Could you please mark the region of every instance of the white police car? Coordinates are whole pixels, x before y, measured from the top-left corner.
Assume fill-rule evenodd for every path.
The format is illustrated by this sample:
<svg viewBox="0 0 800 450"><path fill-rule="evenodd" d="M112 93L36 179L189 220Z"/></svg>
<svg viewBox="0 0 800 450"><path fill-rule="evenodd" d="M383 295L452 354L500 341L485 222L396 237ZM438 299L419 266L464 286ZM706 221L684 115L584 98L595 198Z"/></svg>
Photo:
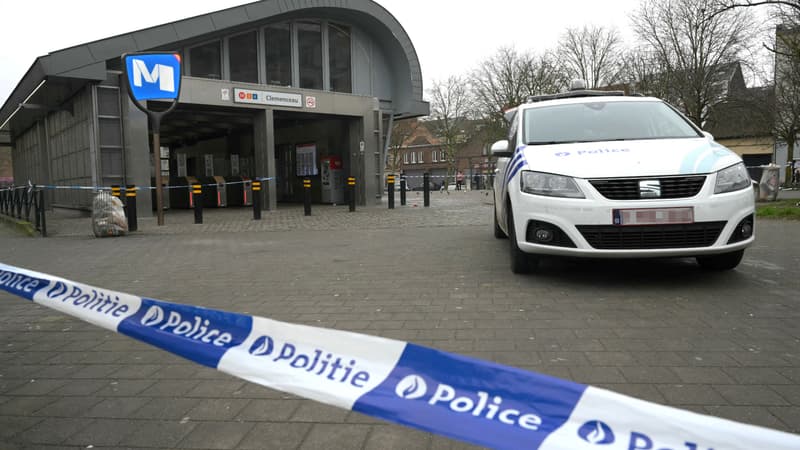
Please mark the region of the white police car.
<svg viewBox="0 0 800 450"><path fill-rule="evenodd" d="M521 273L535 269L540 255L612 258L695 257L701 267L717 270L733 269L741 261L744 249L754 241L754 197L750 178L740 157L719 144L668 104L656 98L625 96L619 92L606 92L579 89L560 94L534 97L505 114L510 123L509 140L496 142L492 147L492 154L499 157L494 185L494 233L497 238L510 237L511 271Z"/></svg>

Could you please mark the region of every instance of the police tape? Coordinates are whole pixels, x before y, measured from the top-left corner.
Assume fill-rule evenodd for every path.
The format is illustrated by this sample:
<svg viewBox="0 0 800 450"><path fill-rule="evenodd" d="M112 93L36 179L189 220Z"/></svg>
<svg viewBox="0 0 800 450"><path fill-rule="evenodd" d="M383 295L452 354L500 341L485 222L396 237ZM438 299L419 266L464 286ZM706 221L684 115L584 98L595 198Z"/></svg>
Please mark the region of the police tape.
<svg viewBox="0 0 800 450"><path fill-rule="evenodd" d="M266 318L156 300L103 289L0 263L0 289L91 323L150 344L203 365L264 386L474 444L503 449L576 449L681 450L795 450L800 449L800 436L667 407L569 381L391 339L275 321Z"/></svg>
<svg viewBox="0 0 800 450"><path fill-rule="evenodd" d="M0 192L5 191L40 189L51 190L87 190L95 192L112 191L112 186L91 186L69 185L46 185L30 184L28 185L18 186L0 189ZM269 181L275 179L272 177L254 177L256 178L246 180L221 183L193 183L198 184L204 187L215 187L222 184L229 185L245 184L254 181ZM165 185L161 187L166 190L173 189L191 189L193 184L188 185ZM135 186L134 190L138 191L151 190L156 190L155 186ZM120 186L120 190L126 190L126 187Z"/></svg>

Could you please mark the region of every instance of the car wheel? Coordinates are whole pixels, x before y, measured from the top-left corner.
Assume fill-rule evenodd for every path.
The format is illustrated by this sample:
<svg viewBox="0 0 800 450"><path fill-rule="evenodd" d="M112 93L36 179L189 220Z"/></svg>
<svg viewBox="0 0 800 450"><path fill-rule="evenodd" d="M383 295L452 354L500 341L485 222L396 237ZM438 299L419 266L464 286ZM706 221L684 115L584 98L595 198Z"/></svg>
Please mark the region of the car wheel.
<svg viewBox="0 0 800 450"><path fill-rule="evenodd" d="M719 271L731 270L738 266L742 259L743 258L744 250L738 250L738 251L710 256L695 257L698 263L703 269Z"/></svg>
<svg viewBox="0 0 800 450"><path fill-rule="evenodd" d="M507 210L508 226L508 237L510 244L511 271L516 274L522 274L530 272L537 267L538 260L533 256L523 252L518 247L512 210L510 204Z"/></svg>
<svg viewBox="0 0 800 450"><path fill-rule="evenodd" d="M498 239L503 239L507 237L506 235L500 227L497 218L496 204L493 210L493 221L494 233L494 237Z"/></svg>

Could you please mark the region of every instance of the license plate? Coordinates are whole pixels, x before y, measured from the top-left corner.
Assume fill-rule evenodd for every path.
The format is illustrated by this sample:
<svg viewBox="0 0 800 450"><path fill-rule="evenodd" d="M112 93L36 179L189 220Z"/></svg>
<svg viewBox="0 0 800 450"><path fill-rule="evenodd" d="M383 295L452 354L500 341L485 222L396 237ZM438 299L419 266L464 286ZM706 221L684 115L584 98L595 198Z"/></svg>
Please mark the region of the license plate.
<svg viewBox="0 0 800 450"><path fill-rule="evenodd" d="M628 226L631 225L649 225L672 224L686 224L694 222L693 207L676 207L674 208L659 208L637 209L614 209L612 212L614 225Z"/></svg>

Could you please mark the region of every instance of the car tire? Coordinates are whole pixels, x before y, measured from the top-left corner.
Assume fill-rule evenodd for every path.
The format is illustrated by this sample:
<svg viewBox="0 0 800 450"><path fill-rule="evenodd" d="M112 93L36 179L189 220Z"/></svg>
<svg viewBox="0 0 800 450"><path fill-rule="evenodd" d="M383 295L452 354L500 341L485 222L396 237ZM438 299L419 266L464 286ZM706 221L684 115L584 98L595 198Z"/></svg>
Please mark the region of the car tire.
<svg viewBox="0 0 800 450"><path fill-rule="evenodd" d="M743 258L744 250L739 250L733 252L707 256L700 256L696 257L697 262L701 268L708 270L719 271L731 270L738 266L742 259Z"/></svg>
<svg viewBox="0 0 800 450"><path fill-rule="evenodd" d="M518 246L517 241L512 210L509 203L507 210L508 237L510 244L510 249L511 271L516 274L523 274L532 272L538 264L538 260L533 256L521 251Z"/></svg>
<svg viewBox="0 0 800 450"><path fill-rule="evenodd" d="M502 239L507 238L506 234L505 233L501 228L499 225L497 218L497 215L496 204L493 209L493 223L494 237L498 239Z"/></svg>

